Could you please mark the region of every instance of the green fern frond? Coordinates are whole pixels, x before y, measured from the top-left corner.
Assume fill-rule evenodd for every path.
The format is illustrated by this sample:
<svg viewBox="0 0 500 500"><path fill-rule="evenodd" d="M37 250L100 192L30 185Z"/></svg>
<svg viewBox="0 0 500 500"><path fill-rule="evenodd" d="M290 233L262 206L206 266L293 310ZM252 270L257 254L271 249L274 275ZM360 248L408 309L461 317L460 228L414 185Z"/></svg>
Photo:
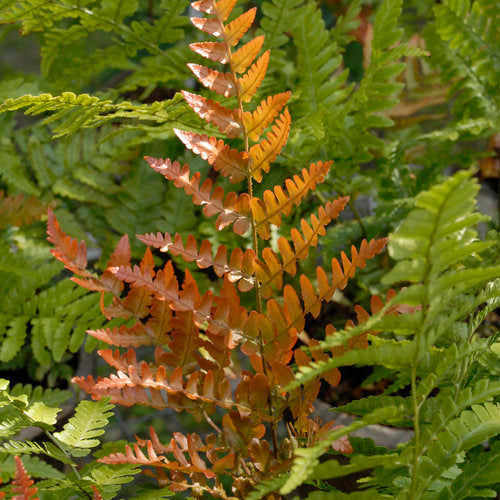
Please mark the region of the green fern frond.
<svg viewBox="0 0 500 500"><path fill-rule="evenodd" d="M500 18L500 7L497 2L486 0L476 0L472 2L465 0L454 1L446 0L434 8L436 18L437 30L441 38L448 43L451 49L456 50L462 57L472 60L478 73L485 75L492 82L500 77L500 34L498 30L497 22Z"/></svg>
<svg viewBox="0 0 500 500"><path fill-rule="evenodd" d="M474 454L471 458L461 469L461 474L453 480L452 485L444 490L443 495L448 495L452 498L459 500L475 497L486 496L483 487L490 486L489 491L495 495L500 485L500 479L498 476L498 470L500 470L500 441L491 442L489 451L483 450L477 454ZM495 496L491 495L492 499Z"/></svg>
<svg viewBox="0 0 500 500"><path fill-rule="evenodd" d="M470 228L486 218L473 211L475 207L475 196L479 188L477 182L469 180L471 171L460 171L440 185L419 194L415 201L416 209L412 211L401 225L391 236L389 246L390 255L399 262L383 279L384 283L391 284L401 281L424 284L421 286L412 286L400 295L400 300L415 304L421 303L439 310L446 306L443 295L445 291L448 303L466 288L497 278L500 273L500 266L461 269L458 264L470 255L482 252L493 243L476 241L477 232Z"/></svg>
<svg viewBox="0 0 500 500"><path fill-rule="evenodd" d="M296 25L299 20L297 8L303 3L303 0L271 0L262 4L262 11L264 15L260 23L261 31L266 37L264 44L266 48L275 49L286 44L289 38L285 33L289 31Z"/></svg>
<svg viewBox="0 0 500 500"><path fill-rule="evenodd" d="M341 49L331 38L323 20L320 9L313 3L308 3L295 14L302 20L292 30L294 44L297 48L297 69L298 81L296 87L301 93L301 98L295 105L293 109L298 117L317 112L322 109L329 110L350 93L352 86L344 86L348 76L348 70L344 70L334 77L331 76L338 70L342 63Z"/></svg>
<svg viewBox="0 0 500 500"><path fill-rule="evenodd" d="M41 444L33 442L29 440L19 441L11 440L0 445L0 452L7 453L12 455L27 454L44 455L53 458L54 460L69 464L74 464L60 449L50 442Z"/></svg>
<svg viewBox="0 0 500 500"><path fill-rule="evenodd" d="M357 491L350 493L346 493L336 490L334 490L327 492L316 491L308 494L308 496L304 498L307 500L327 500L333 497L336 499L355 500L372 500L376 494L376 498L385 499L392 499L392 496L383 494L371 489L368 490L361 491Z"/></svg>
<svg viewBox="0 0 500 500"><path fill-rule="evenodd" d="M54 129L54 138L74 133L82 128L96 127L117 119L148 121L164 124L169 123L171 128L173 122L178 123L183 121L179 118L185 112L185 106L180 104L182 97L180 93L172 99L151 104L135 104L125 101L114 103L109 99L103 99L85 94L77 95L71 92L65 92L58 96L53 96L49 94L43 94L36 96L26 95L16 99L8 99L0 105L0 113L8 111L23 110L27 114L36 115L49 112L53 114L44 119L43 123L50 123L62 120ZM183 126L191 126L187 123Z"/></svg>
<svg viewBox="0 0 500 500"><path fill-rule="evenodd" d="M95 438L105 433L103 428L107 425L112 414L113 405L109 404L108 399L103 399L97 402L85 401L81 401L78 405L75 411L75 415L67 422L61 432L54 433L54 438L69 447L70 453L75 456L80 456L88 454L90 449L99 445L99 440Z"/></svg>
<svg viewBox="0 0 500 500"><path fill-rule="evenodd" d="M421 493L425 492L442 474L446 470L453 466L457 461L459 454L463 453L500 433L500 405L485 403L481 405L473 405L471 409L465 411L457 418L449 422L442 432L437 435L437 439L430 444L427 455L419 461L417 473L419 479L418 490Z"/></svg>
<svg viewBox="0 0 500 500"><path fill-rule="evenodd" d="M35 478L55 478L60 479L64 478L64 474L51 465L35 456L24 455L22 459L24 467L29 475ZM15 473L15 464L14 457L8 454L7 455L0 457L0 468L1 474L4 480L14 477Z"/></svg>
<svg viewBox="0 0 500 500"><path fill-rule="evenodd" d="M281 475L264 482L259 483L256 488L247 495L246 500L259 500L263 498L267 495L276 491L286 482L287 476L285 475Z"/></svg>
<svg viewBox="0 0 500 500"><path fill-rule="evenodd" d="M139 2L135 0L120 1L111 0L103 3L92 3L44 1L3 2L0 17L0 23L20 22L24 34L34 31L44 30L42 49L42 70L45 75L52 74L62 84L75 79L75 72L79 68L84 71L78 72L77 78L86 83L90 79L108 66L128 71L138 66L134 59L139 51L144 50L159 58L156 74L161 79L161 73L170 74L179 80L182 76L175 73L187 74L186 69L182 67L187 61L183 59L183 64L175 64L176 47L165 50L166 45L178 42L184 38L184 28L190 25L188 20L183 14L189 2L185 0L176 0L168 2L160 2L156 9L158 17L153 23L146 18ZM96 32L113 33L117 36L107 46L90 52L86 46L92 47L92 36L96 37ZM69 57L63 49L69 46L80 47L89 57Z"/></svg>
<svg viewBox="0 0 500 500"><path fill-rule="evenodd" d="M374 343L363 350L349 350L341 356L337 357L333 357L325 361L315 362L305 366L300 367L297 374L296 380L289 385L289 388L295 388L312 380L333 368L358 364L364 366L377 365L384 366L388 368L395 368L402 369L411 365L414 349L413 343L408 341L404 342L400 342L378 338L373 338ZM332 342L326 342L320 346L332 346Z"/></svg>

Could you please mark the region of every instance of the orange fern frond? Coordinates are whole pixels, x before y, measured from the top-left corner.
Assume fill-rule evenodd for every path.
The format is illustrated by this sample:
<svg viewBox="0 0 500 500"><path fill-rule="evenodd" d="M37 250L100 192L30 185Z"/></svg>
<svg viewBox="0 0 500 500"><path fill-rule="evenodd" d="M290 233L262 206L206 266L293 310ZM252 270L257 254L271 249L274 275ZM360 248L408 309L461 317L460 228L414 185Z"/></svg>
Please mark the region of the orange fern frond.
<svg viewBox="0 0 500 500"><path fill-rule="evenodd" d="M107 263L107 268L130 265L131 256L131 252L128 235L124 235L119 241ZM105 285L106 291L112 291L119 294L123 289L123 283L115 278L115 277L109 270L105 270L100 279L100 283ZM80 285L85 286L81 282Z"/></svg>
<svg viewBox="0 0 500 500"><path fill-rule="evenodd" d="M93 494L92 499L93 500L103 500L103 498L99 492L99 491L95 485L92 485Z"/></svg>
<svg viewBox="0 0 500 500"><path fill-rule="evenodd" d="M245 102L249 102L261 84L267 70L270 55L270 51L268 50L252 65L245 75L237 80L237 84L239 89L239 98Z"/></svg>
<svg viewBox="0 0 500 500"><path fill-rule="evenodd" d="M99 462L112 465L129 463L166 469L168 471L174 472L185 474L197 479L199 484L199 473L201 473L208 479L215 477L215 473L207 465L205 461L201 458L200 453L205 453L209 461L213 460L218 457L213 450L216 447L204 445L200 438L195 434L189 434L185 436L179 433L175 433L168 446L161 445L156 436L156 441L150 440L138 440L133 449L128 444L125 449L125 453L120 452L111 454L98 460ZM146 448L145 454L140 448ZM165 455L169 454L171 458Z"/></svg>
<svg viewBox="0 0 500 500"><path fill-rule="evenodd" d="M201 96L182 90L181 92L188 105L203 119L216 126L219 130L230 138L236 137L240 135L242 130L241 125L240 113L239 109L234 110L226 108L218 103Z"/></svg>
<svg viewBox="0 0 500 500"><path fill-rule="evenodd" d="M208 331L218 335L224 336L226 345L230 348L236 347L244 335L242 328L245 323L247 315L245 308L239 305L239 299L236 294L227 295L224 300L213 296L212 292L208 291L201 297L196 284L187 270L186 279L188 286L179 291L178 283L174 273L171 261L168 261L163 270L159 270L154 279L147 273L143 273L139 266L129 267L121 267L113 271L118 278L130 283L132 287L145 288L155 295L160 300L168 301L170 307L176 311L193 311L193 320L198 327L208 321ZM225 278L223 289L231 288L232 284Z"/></svg>
<svg viewBox="0 0 500 500"><path fill-rule="evenodd" d="M174 128L174 132L187 148L199 155L223 175L229 178L230 182L235 183L245 179L247 173L248 155L235 149L230 148L230 146L226 145L223 140L218 140L214 137L209 137L205 134L201 135L191 132L185 132Z"/></svg>
<svg viewBox="0 0 500 500"><path fill-rule="evenodd" d="M226 379L216 387L214 381L214 374L210 371L203 374L199 371L192 373L184 383L182 367L176 367L168 377L165 367L161 366L153 368L142 360L139 364L128 364L125 371L118 371L116 375L112 374L108 377L95 379L91 377L75 377L71 380L77 384L95 399L99 399L106 395L111 396L112 402L127 406L138 404L160 408L172 407L198 413L200 409L196 402L214 404L226 409L242 407L242 411L249 411L246 406L236 403L233 399L229 382ZM117 366L120 360L113 355L113 361Z"/></svg>
<svg viewBox="0 0 500 500"><path fill-rule="evenodd" d="M86 245L84 241L79 242L67 235L62 230L53 212L49 208L48 215L47 232L48 236L47 240L56 246L51 251L52 255L62 262L67 269L84 278L92 278L92 275L86 270L87 262L87 254Z"/></svg>
<svg viewBox="0 0 500 500"><path fill-rule="evenodd" d="M223 21L226 21L233 9L237 1L238 0L220 0L216 2L214 2L217 11L217 15L221 17Z"/></svg>
<svg viewBox="0 0 500 500"><path fill-rule="evenodd" d="M368 243L363 239L359 251L352 245L351 249L351 261L342 251L341 258L343 269L336 257L332 261L332 275L331 282L322 267L317 267L317 274L318 292L313 286L308 278L304 275L300 276L301 296L302 301L292 286L288 284L284 287L283 292L284 302L282 306L274 298L267 301L267 316L275 327L274 336L264 347L265 358L280 361L276 356L276 351L286 353L286 346L291 344L297 333L304 329L305 317L309 313L315 318L319 315L322 302L331 300L336 289L344 289L349 279L353 277L357 268L364 268L367 260L372 258L383 250L387 242L386 238L372 240ZM267 339L273 336L268 334Z"/></svg>
<svg viewBox="0 0 500 500"><path fill-rule="evenodd" d="M34 486L34 482L31 478L27 473L22 461L20 457L16 455L14 458L16 466L16 470L14 478L12 482L13 486L12 489L12 493L17 494L13 498L20 500L38 500L38 496L34 496L38 493L38 488Z"/></svg>
<svg viewBox="0 0 500 500"><path fill-rule="evenodd" d="M219 42L197 42L195 43L191 43L189 46L192 50L203 57L223 64L227 64L229 62L229 58L226 44Z"/></svg>
<svg viewBox="0 0 500 500"><path fill-rule="evenodd" d="M258 36L247 43L240 48L232 54L232 59L233 69L235 73L243 73L254 60L261 49L264 41L265 36Z"/></svg>
<svg viewBox="0 0 500 500"><path fill-rule="evenodd" d="M217 1L211 0L203 0L199 1L196 1L191 4L192 7L198 11L206 13L210 15L218 15L225 21L236 4L237 0L221 0Z"/></svg>
<svg viewBox="0 0 500 500"><path fill-rule="evenodd" d="M289 215L294 205L299 205L310 190L314 190L317 184L322 183L328 172L332 162L319 163L311 165L309 169L302 169L302 177L296 175L292 178L285 181L285 185L287 192L280 186L274 186L273 191L267 190L264 192L262 200L255 197L250 200L250 204L255 224L256 229L260 237L267 240L270 236L270 223L280 228L281 224L281 214Z"/></svg>
<svg viewBox="0 0 500 500"><path fill-rule="evenodd" d="M252 410L247 416L253 415L254 419L258 414L258 418L264 421L268 421L272 420L272 416L268 412L268 404L271 387L267 375L260 373L252 374L248 372L244 372L242 375L242 379L238 385L235 392L235 398L238 403L246 406Z"/></svg>
<svg viewBox="0 0 500 500"><path fill-rule="evenodd" d="M191 63L187 65L202 84L209 89L227 98L236 95L236 83L232 73L222 73L198 64Z"/></svg>
<svg viewBox="0 0 500 500"><path fill-rule="evenodd" d="M230 46L236 46L239 42L242 37L248 30L253 23L257 11L256 7L255 7L248 10L239 16L227 25L224 30L224 34L225 42Z"/></svg>
<svg viewBox="0 0 500 500"><path fill-rule="evenodd" d="M16 196L11 196L5 195L4 191L0 190L0 230L10 225L17 227L30 224L36 220L40 220L43 215L47 212L48 205L34 196L27 197L21 193Z"/></svg>
<svg viewBox="0 0 500 500"><path fill-rule="evenodd" d="M155 344L157 341L146 329L142 323L136 323L131 327L123 326L96 330L87 330L87 333L98 339L110 345L121 347L139 347L139 346Z"/></svg>
<svg viewBox="0 0 500 500"><path fill-rule="evenodd" d="M236 234L244 234L250 226L250 219L247 217L250 212L249 197L246 193L239 195L233 192L229 192L224 198L224 189L219 186L215 187L212 192L213 183L210 179L206 179L200 187L199 185L201 177L198 171L190 179L190 172L188 164L181 167L178 162L172 162L168 159L163 160L150 157L146 157L146 161L150 164L153 169L165 176L169 180L173 180L176 187L183 188L187 195L192 196L194 204L202 206L204 215L208 217L219 213L216 223L216 228L220 230L233 223L233 228Z"/></svg>
<svg viewBox="0 0 500 500"><path fill-rule="evenodd" d="M129 348L126 353L122 353L117 349L114 351L110 349L97 350L98 353L107 363L118 371L122 371L127 372L129 365L134 366L135 370L138 367L137 362L135 350L131 348Z"/></svg>
<svg viewBox="0 0 500 500"><path fill-rule="evenodd" d="M242 291L248 291L254 287L254 277L253 279L255 254L252 249L247 249L244 253L239 247L232 250L228 265L227 250L223 244L219 246L214 258L211 244L208 240L204 240L198 249L195 237L190 234L184 246L181 237L177 232L173 240L169 233L160 234L149 233L144 235L137 235L137 238L144 243L153 247L157 248L162 252L169 252L175 255L181 255L186 262L196 261L197 265L202 269L212 267L219 277L226 275L231 282L238 282L238 288Z"/></svg>
<svg viewBox="0 0 500 500"><path fill-rule="evenodd" d="M269 172L270 163L274 161L287 141L290 128L291 118L286 107L285 110L278 118L270 131L267 135L267 138L251 147L249 153L251 161L250 166L252 176L257 182L261 182L262 178L262 171Z"/></svg>
<svg viewBox="0 0 500 500"><path fill-rule="evenodd" d="M245 125L247 136L254 141L258 140L259 137L263 130L269 126L289 99L292 93L288 92L284 92L269 97L261 102L261 103L254 112L243 112L243 121Z"/></svg>
<svg viewBox="0 0 500 500"><path fill-rule="evenodd" d="M288 239L282 237L278 239L278 246L281 256L280 256L269 247L264 248L262 252L262 260L256 260L254 266L256 275L261 284L261 289L263 296L268 298L272 293L271 283L279 289L282 287L282 278L284 271L293 276L296 274L296 264L297 260L305 260L309 254L309 247L317 245L319 235L325 235L325 226L338 216L348 202L349 198L345 197L327 203L324 207L320 207L317 217L314 213L311 217L311 226L302 218L301 225L301 231L295 228L292 229L290 237L293 244L293 249Z"/></svg>
<svg viewBox="0 0 500 500"><path fill-rule="evenodd" d="M198 360L201 356L197 351L205 344L200 336L199 328L196 327L192 317L192 312L187 311L177 313L173 321L173 330L170 335L170 339L168 344L169 352L158 353L158 360L170 367L180 367L184 370L189 366L193 365L192 369L196 369Z"/></svg>

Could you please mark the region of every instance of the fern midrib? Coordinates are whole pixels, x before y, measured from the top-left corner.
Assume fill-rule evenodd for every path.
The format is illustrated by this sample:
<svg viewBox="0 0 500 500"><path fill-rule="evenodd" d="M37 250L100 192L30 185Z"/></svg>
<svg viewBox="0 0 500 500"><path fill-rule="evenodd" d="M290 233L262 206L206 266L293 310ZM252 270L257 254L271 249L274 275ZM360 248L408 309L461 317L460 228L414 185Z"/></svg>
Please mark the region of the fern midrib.
<svg viewBox="0 0 500 500"><path fill-rule="evenodd" d="M241 127L245 148L245 152L248 158L246 177L248 189L248 195L252 200L253 196L253 188L252 167L253 161L250 155L249 140L248 133L243 118L244 114L243 103L241 96L240 87L235 69L234 63L223 20L217 8L215 0L212 0L212 4L219 22L222 27L223 38L226 48L231 71L235 83L236 97L238 104ZM250 212L251 227L254 253L256 258L259 259L259 254L258 237L255 218L252 212ZM262 370L267 379L268 377L267 363L264 354L264 343L262 331L258 327L258 338L260 355L262 362ZM254 287L255 291L257 312L262 315L262 299L261 286L255 274L254 275ZM274 457L277 458L278 454L278 444L277 429L275 420L271 418L271 432ZM273 407L271 393L269 390L268 399L268 411L270 416L273 417Z"/></svg>

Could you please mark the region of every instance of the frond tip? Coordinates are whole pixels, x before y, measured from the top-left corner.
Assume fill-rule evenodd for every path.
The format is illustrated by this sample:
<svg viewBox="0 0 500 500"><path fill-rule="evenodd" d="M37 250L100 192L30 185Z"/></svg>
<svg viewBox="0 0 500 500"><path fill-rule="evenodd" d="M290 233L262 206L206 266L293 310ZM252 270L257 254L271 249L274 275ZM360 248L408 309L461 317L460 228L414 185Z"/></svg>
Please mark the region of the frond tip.
<svg viewBox="0 0 500 500"><path fill-rule="evenodd" d="M13 483L12 493L18 494L13 498L18 498L24 500L38 500L38 496L34 496L38 493L38 488L34 486L34 482L31 478L27 473L22 461L20 457L16 455L14 458L15 459L16 469L15 475Z"/></svg>

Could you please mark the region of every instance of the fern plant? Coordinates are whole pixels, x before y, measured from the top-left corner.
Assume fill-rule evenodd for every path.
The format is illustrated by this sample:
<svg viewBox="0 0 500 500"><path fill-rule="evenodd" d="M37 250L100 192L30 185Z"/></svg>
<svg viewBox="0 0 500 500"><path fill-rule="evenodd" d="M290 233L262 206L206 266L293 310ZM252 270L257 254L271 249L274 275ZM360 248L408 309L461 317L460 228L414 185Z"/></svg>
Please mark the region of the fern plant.
<svg viewBox="0 0 500 500"><path fill-rule="evenodd" d="M105 378L78 377L73 380L96 400L110 394L113 402L128 406L138 404L160 409L167 407L189 412L210 423L215 433L203 439L197 434L175 434L169 444L162 444L153 428L149 440L139 439L135 446L99 459L106 464L131 463L149 467L145 472L176 492L191 489L193 495L229 496L220 479L226 474L232 477L232 495L243 498L258 481L272 477L289 465L296 439L318 442L330 426L322 426L309 417L320 386L319 379L289 392L283 388L295 379L289 364L293 358L300 367L311 363L311 359L295 348L307 314L318 316L323 301L330 300L336 290L344 288L350 277L385 247L385 239L363 241L359 249L352 247L350 259L342 252L341 263L333 258L331 270L317 269L314 286L306 275L284 285L285 278L296 274L298 262L306 259L326 226L346 205L348 197L328 202L290 234L290 239L279 237L276 250L263 244L297 204L324 179L332 163L317 162L285 182L285 189L280 186L264 191L262 197L253 196L254 184L262 181L287 141L291 121L287 106L289 91L267 97L251 111L245 110L264 78L269 59L269 50L257 57L265 39L261 36L249 40L238 49L234 49L254 21L255 9L249 9L228 23L235 1L204 1L192 3L193 8L210 16L190 18L194 26L220 39L215 42L196 42L189 47L202 56L227 65L229 72L221 72L195 63L188 66L203 85L229 100L233 107L184 90L182 94L190 108L230 139L241 137L242 151L220 139L174 128L174 132L189 150L205 159L219 175L235 184L246 181L245 191L224 193L224 189L175 161L147 157L149 164L192 198L193 204L202 206L205 216L217 215L216 229L231 228L238 236L250 232L251 249L213 247L208 240L198 243L193 235L184 241L179 234L151 233L137 236L142 242L204 268L211 267L220 279L218 289L201 292L193 274L186 269L181 285L172 260L156 271L152 254L148 248L140 264L132 267L128 238L123 236L110 259L106 271L100 276L86 270L86 245L64 234L53 214L49 213L48 235L55 248L52 253L77 277L72 280L103 295L102 309L108 318L119 317L129 319L129 324L113 329L88 330L91 335L111 345L128 348L126 352L108 349L98 351L102 358L118 372ZM288 437L279 437L277 428L287 410L294 416L287 428ZM155 345L154 359L141 361L135 347ZM323 377L335 386L340 378L336 369ZM212 417L217 407L224 411L220 427ZM350 446L344 438L333 445L348 453ZM236 363L237 348L249 361ZM228 373L237 381L233 392ZM254 299L239 296L253 291ZM363 337L350 344L363 346ZM267 434L271 445L261 439Z"/></svg>
<svg viewBox="0 0 500 500"><path fill-rule="evenodd" d="M296 493L302 498L341 498L349 493L335 488L337 478L356 473L364 476L353 497L463 498L493 495L498 457L498 335L488 336L482 323L498 305L498 238L493 232L481 243L472 227L481 217L472 211L477 187L466 171L433 188L445 167L470 167L483 153L468 146L498 130L497 6L487 0L442 2L431 10L429 2L377 1L374 16L357 1L335 8L335 24L326 5L303 0L262 1L260 29L251 28L256 9L245 11L232 0L138 2L134 0L97 2L0 1L0 23L15 23L24 34L35 33L42 47L42 77L23 79L10 74L0 84L0 188L0 270L11 286L0 289L0 370L28 369L36 379L48 374L49 385L69 376L71 359L89 329L87 348L100 344L99 354L114 372L106 376L75 377L75 382L99 403L81 402L71 422L55 422L59 407L67 394L2 383L0 469L6 495L33 495L30 474L41 497L113 498L140 468L162 487L137 498L189 495L208 498L278 498ZM110 414L108 396L114 403L160 410L171 407L205 422L214 433L175 433L165 443L161 426L147 436L140 430L135 444L109 443L83 466ZM336 392L344 365L375 367L369 379L390 384L383 395L351 402L340 409L360 417L344 429L311 417L320 390ZM354 430L373 423L414 427L416 438L392 451L352 436ZM59 280L60 263L49 262L37 221L50 204L49 235L56 256L75 276L72 282ZM360 19L363 23L363 74L350 74L348 58ZM389 259L380 255L386 239L365 241L394 229L388 249L398 264L382 281ZM45 430L48 441L22 442L23 432L30 425ZM370 302L369 313L357 305L344 329L337 308ZM330 225L348 205L356 220ZM375 207L368 217L358 207L361 194ZM223 65L222 72L200 64L205 57ZM425 39L410 37L425 22ZM57 461L59 470L37 459L36 455ZM395 297L391 284L410 285ZM17 110L35 117L17 121ZM339 250L352 242L350 257ZM346 290L347 282L355 278L357 288ZM186 211L186 194L195 206ZM83 238L94 247L88 256ZM219 40L205 42L207 32ZM195 16L190 25L183 11Z"/></svg>

